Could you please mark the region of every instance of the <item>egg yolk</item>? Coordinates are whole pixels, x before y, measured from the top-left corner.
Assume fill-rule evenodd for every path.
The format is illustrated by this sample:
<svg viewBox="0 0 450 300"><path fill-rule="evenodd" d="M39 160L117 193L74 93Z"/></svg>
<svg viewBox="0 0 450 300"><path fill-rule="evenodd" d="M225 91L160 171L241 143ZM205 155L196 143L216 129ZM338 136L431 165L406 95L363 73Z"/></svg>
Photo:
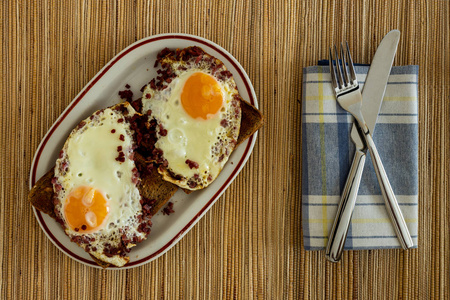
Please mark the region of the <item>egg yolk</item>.
<svg viewBox="0 0 450 300"><path fill-rule="evenodd" d="M196 118L208 119L218 112L223 103L223 97L220 86L216 79L210 75L201 72L197 72L190 76L186 81L181 94L181 102L184 109L191 117Z"/></svg>
<svg viewBox="0 0 450 300"><path fill-rule="evenodd" d="M67 197L64 209L65 218L70 228L78 232L82 232L87 233L96 231L100 228L108 213L109 209L108 203L102 193L92 187L82 186L72 191Z"/></svg>

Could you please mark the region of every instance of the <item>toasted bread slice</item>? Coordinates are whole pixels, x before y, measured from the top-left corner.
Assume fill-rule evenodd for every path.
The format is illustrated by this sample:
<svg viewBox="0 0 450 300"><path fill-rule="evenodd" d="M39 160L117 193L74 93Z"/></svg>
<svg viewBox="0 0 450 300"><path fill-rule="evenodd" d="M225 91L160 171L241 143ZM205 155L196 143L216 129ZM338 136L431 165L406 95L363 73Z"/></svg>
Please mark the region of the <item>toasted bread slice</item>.
<svg viewBox="0 0 450 300"><path fill-rule="evenodd" d="M28 194L28 198L31 204L37 209L42 212L47 214L55 219L56 217L54 210L54 206L53 199L54 193L53 186L51 181L54 176L54 168L50 169L44 176L39 179Z"/></svg>
<svg viewBox="0 0 450 300"><path fill-rule="evenodd" d="M252 135L261 128L264 122L264 118L262 114L256 107L245 101L241 99L241 108L242 112L241 125L236 147Z"/></svg>

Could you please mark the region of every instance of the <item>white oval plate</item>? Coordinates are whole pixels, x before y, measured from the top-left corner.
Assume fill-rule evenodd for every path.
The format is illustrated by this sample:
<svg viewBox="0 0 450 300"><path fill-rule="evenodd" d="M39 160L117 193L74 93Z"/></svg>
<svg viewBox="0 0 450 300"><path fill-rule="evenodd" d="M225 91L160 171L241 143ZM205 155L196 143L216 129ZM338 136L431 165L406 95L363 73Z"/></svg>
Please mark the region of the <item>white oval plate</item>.
<svg viewBox="0 0 450 300"><path fill-rule="evenodd" d="M71 130L83 119L88 117L96 110L110 106L120 102L118 92L125 89L125 85L129 83L136 99L141 96L140 88L157 75L154 66L157 53L166 47L173 49L197 45L208 53L221 60L232 73L242 98L258 107L256 96L252 85L245 71L235 58L220 46L210 41L200 37L184 34L162 34L145 38L132 44L122 51L103 67L75 98L55 122L45 136L38 147L33 160L30 173L30 189L38 179L54 166L59 152ZM174 204L175 213L168 216L158 213L152 219L153 224L151 232L147 240L134 247L130 253L130 262L123 269L136 267L152 261L166 252L178 242L200 219L211 207L235 178L245 164L253 149L257 134L256 133L235 150L218 178L206 189L192 193L188 195L180 190L175 194L171 200ZM94 267L100 268L83 249L70 241L59 224L50 217L33 208L38 222L49 239L63 252L70 257L84 264Z"/></svg>

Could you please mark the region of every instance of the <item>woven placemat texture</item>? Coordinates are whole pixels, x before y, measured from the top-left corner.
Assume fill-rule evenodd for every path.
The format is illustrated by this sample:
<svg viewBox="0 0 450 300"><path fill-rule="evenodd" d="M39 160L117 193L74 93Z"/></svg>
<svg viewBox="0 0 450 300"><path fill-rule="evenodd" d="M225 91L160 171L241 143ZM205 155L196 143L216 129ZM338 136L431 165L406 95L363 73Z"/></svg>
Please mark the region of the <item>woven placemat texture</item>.
<svg viewBox="0 0 450 300"><path fill-rule="evenodd" d="M33 299L163 299L327 299L331 298L402 299L449 298L450 248L449 142L450 122L450 52L450 1L322 1L318 0L190 1L139 0L131 1L6 1L0 5L1 75L1 121L0 280L0 298ZM51 243L39 226L27 201L29 172L34 153L44 135L63 110L86 84L108 61L129 44L144 37L167 32L189 33L209 39L225 48L242 64L254 86L261 110L266 118L250 160L226 192L196 226L167 254L139 268L115 271L93 269L68 258ZM331 264L325 260L323 251L304 251L302 241L301 218L301 121L302 69L326 57L330 44L348 39L355 61L369 64L382 37L391 29L399 29L402 34L394 65L419 65L419 247L406 252L400 250L346 251L340 264Z"/></svg>

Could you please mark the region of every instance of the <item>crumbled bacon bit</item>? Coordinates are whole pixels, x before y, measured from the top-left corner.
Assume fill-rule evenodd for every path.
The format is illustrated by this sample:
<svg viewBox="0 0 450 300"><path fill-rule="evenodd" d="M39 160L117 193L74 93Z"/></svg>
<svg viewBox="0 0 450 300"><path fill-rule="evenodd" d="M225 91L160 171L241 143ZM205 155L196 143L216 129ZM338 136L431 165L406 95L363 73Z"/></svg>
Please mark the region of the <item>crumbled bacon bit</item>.
<svg viewBox="0 0 450 300"><path fill-rule="evenodd" d="M173 209L174 204L171 202L169 202L167 206L163 209L163 214L165 215L169 215L175 212Z"/></svg>
<svg viewBox="0 0 450 300"><path fill-rule="evenodd" d="M205 52L199 47L195 46L188 48L188 52L193 56L196 56L201 55Z"/></svg>
<svg viewBox="0 0 450 300"><path fill-rule="evenodd" d="M200 55L196 58L195 63L198 64L203 57L202 53L201 55Z"/></svg>
<svg viewBox="0 0 450 300"><path fill-rule="evenodd" d="M151 94L148 93L145 95L146 99L150 99L151 98Z"/></svg>
<svg viewBox="0 0 450 300"><path fill-rule="evenodd" d="M55 207L55 211L54 209L56 215L56 219L55 219L64 229L65 227L64 222L58 215L59 212L58 212L56 208Z"/></svg>
<svg viewBox="0 0 450 300"><path fill-rule="evenodd" d="M219 68L219 66L214 64L211 66L211 73L214 75Z"/></svg>
<svg viewBox="0 0 450 300"><path fill-rule="evenodd" d="M141 87L140 92L144 92L145 89L147 85L145 85Z"/></svg>
<svg viewBox="0 0 450 300"><path fill-rule="evenodd" d="M116 121L119 123L125 122L124 121L124 119L122 118L120 118Z"/></svg>
<svg viewBox="0 0 450 300"><path fill-rule="evenodd" d="M57 193L58 192L62 190L62 186L59 184L55 184L54 187Z"/></svg>
<svg viewBox="0 0 450 300"><path fill-rule="evenodd" d="M156 89L156 81L157 80L153 79L149 82L149 84L152 89Z"/></svg>
<svg viewBox="0 0 450 300"><path fill-rule="evenodd" d="M87 123L85 121L81 121L78 125L78 127L76 128L80 129Z"/></svg>
<svg viewBox="0 0 450 300"><path fill-rule="evenodd" d="M130 89L130 85L128 84L126 84L125 87L126 89Z"/></svg>
<svg viewBox="0 0 450 300"><path fill-rule="evenodd" d="M227 70L222 71L220 73L221 77L227 79L231 77L232 77L232 73L229 71Z"/></svg>
<svg viewBox="0 0 450 300"><path fill-rule="evenodd" d="M167 167L168 165L168 161L164 159L162 162L162 166Z"/></svg>
<svg viewBox="0 0 450 300"><path fill-rule="evenodd" d="M220 125L225 128L228 127L229 124L227 119L223 119L222 121L221 119Z"/></svg>
<svg viewBox="0 0 450 300"><path fill-rule="evenodd" d="M124 135L122 133L119 138L121 141L124 141L125 139Z"/></svg>
<svg viewBox="0 0 450 300"><path fill-rule="evenodd" d="M122 112L124 115L128 113L128 110L126 106L123 105L115 107L115 111Z"/></svg>
<svg viewBox="0 0 450 300"><path fill-rule="evenodd" d="M220 162L224 159L224 155L223 154L219 157L218 161Z"/></svg>
<svg viewBox="0 0 450 300"><path fill-rule="evenodd" d="M156 148L152 151L152 153L154 156L155 157L161 157L163 154L164 153L163 150Z"/></svg>
<svg viewBox="0 0 450 300"><path fill-rule="evenodd" d="M146 234L149 234L151 229L149 228L151 227L146 224L148 223L141 223L138 228L138 231L142 232Z"/></svg>
<svg viewBox="0 0 450 300"><path fill-rule="evenodd" d="M157 54L157 59L156 59L154 67L156 68L161 59L169 55L173 55L172 56L176 53L175 52L170 50L170 49L166 47Z"/></svg>
<svg viewBox="0 0 450 300"><path fill-rule="evenodd" d="M81 227L82 230L86 230L87 228L87 226L83 224Z"/></svg>
<svg viewBox="0 0 450 300"><path fill-rule="evenodd" d="M114 134L116 131L115 129L112 129L111 132L112 133Z"/></svg>
<svg viewBox="0 0 450 300"><path fill-rule="evenodd" d="M137 112L141 112L142 110L142 98L140 98L136 100L132 102L131 101L131 105Z"/></svg>
<svg viewBox="0 0 450 300"><path fill-rule="evenodd" d="M159 134L162 136L166 136L167 134L167 130L165 129L164 128L162 124L159 124Z"/></svg>
<svg viewBox="0 0 450 300"><path fill-rule="evenodd" d="M195 168L197 169L199 168L199 164L197 162L189 160L188 158L185 162L187 165L188 163L189 168L191 169Z"/></svg>
<svg viewBox="0 0 450 300"><path fill-rule="evenodd" d="M146 203L143 207L143 208L146 212L150 212L151 208L151 206L147 204Z"/></svg>
<svg viewBox="0 0 450 300"><path fill-rule="evenodd" d="M195 188L197 185L197 183L193 181L189 181L188 184L189 187L191 188Z"/></svg>
<svg viewBox="0 0 450 300"><path fill-rule="evenodd" d="M150 163L146 164L137 164L138 169L140 174L151 174L152 171L154 166L153 163Z"/></svg>
<svg viewBox="0 0 450 300"><path fill-rule="evenodd" d="M133 97L133 92L130 90L122 90L124 91L119 91L118 94L119 95L121 99L125 99L126 101L131 102Z"/></svg>
<svg viewBox="0 0 450 300"><path fill-rule="evenodd" d="M123 162L125 161L125 157L124 153L120 151L117 158L115 158L116 161ZM119 145L118 149L120 147Z"/></svg>
<svg viewBox="0 0 450 300"><path fill-rule="evenodd" d="M60 171L63 172L67 171L68 167L68 163L67 161L63 161L61 165L60 166Z"/></svg>

